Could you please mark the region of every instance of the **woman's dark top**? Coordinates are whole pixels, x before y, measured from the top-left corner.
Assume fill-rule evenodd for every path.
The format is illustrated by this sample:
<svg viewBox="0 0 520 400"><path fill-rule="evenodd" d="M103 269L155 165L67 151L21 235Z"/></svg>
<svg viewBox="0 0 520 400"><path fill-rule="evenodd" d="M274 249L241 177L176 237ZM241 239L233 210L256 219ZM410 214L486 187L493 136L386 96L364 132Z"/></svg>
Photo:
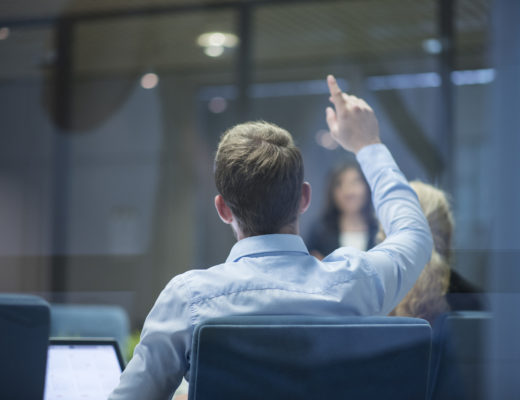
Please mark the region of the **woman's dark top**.
<svg viewBox="0 0 520 400"><path fill-rule="evenodd" d="M455 271L452 269L450 277L450 282L447 294L446 295L446 299L452 311L481 311L487 309L485 295L483 291L468 281Z"/></svg>
<svg viewBox="0 0 520 400"><path fill-rule="evenodd" d="M310 231L306 242L309 252L317 251L324 256L326 256L335 250L340 247L339 240L340 233L338 228L330 226L321 220L313 225ZM377 223L370 223L369 226L368 233L367 250L375 246L375 239L378 229Z"/></svg>

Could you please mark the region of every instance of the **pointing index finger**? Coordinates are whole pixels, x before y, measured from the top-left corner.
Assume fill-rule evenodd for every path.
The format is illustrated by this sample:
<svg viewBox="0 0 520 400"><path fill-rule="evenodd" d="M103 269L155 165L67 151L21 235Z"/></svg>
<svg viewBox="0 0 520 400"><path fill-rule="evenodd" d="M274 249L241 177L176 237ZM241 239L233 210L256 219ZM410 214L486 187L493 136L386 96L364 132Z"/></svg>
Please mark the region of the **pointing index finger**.
<svg viewBox="0 0 520 400"><path fill-rule="evenodd" d="M327 81L332 100L333 103L335 104L344 102L344 99L342 95L342 92L338 85L336 80L333 75L328 75L327 77Z"/></svg>

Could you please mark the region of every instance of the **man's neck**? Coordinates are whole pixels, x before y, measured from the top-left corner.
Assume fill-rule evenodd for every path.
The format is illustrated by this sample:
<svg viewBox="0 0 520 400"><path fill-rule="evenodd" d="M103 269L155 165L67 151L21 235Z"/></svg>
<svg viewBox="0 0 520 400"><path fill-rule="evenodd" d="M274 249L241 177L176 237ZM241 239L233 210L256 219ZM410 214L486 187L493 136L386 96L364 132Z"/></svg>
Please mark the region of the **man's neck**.
<svg viewBox="0 0 520 400"><path fill-rule="evenodd" d="M273 232L273 234L288 234L299 235L299 224L300 223L296 222L295 223L289 224L283 227L277 232ZM246 235L239 229L241 228L235 228L234 231L237 241L239 241L245 238L252 236L253 235Z"/></svg>

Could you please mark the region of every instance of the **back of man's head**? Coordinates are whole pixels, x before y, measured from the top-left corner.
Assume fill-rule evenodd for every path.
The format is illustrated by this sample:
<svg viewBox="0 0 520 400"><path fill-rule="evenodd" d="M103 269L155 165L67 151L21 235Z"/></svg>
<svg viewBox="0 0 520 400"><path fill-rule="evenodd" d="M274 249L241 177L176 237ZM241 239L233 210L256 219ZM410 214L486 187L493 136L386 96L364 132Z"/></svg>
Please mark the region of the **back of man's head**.
<svg viewBox="0 0 520 400"><path fill-rule="evenodd" d="M300 151L295 145L289 132L273 124L260 121L237 125L224 133L219 144L215 160L215 180L217 189L237 220L239 226L245 236L250 236L277 233L284 227L296 221L299 210L303 180L303 161Z"/></svg>

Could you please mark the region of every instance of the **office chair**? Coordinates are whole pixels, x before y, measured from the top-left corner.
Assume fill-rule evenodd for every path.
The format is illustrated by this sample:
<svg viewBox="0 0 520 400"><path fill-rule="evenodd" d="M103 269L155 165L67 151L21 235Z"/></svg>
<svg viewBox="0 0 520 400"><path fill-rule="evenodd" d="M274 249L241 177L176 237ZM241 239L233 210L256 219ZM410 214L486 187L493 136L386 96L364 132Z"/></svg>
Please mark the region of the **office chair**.
<svg viewBox="0 0 520 400"><path fill-rule="evenodd" d="M207 320L195 328L190 363L189 400L224 399L264 399L364 399L425 399L427 394L428 371L431 345L431 329L429 323L421 319L398 317L327 317L305 316L236 316Z"/></svg>
<svg viewBox="0 0 520 400"><path fill-rule="evenodd" d="M0 398L12 400L42 399L45 380L45 375L49 334L49 306L47 302L37 296L14 294L0 294Z"/></svg>
<svg viewBox="0 0 520 400"><path fill-rule="evenodd" d="M486 349L485 345L486 333L491 323L491 316L489 312L475 311L459 311L442 314L435 322L433 333L433 344L430 385L430 400L477 400L486 398L486 391L484 386L486 369Z"/></svg>
<svg viewBox="0 0 520 400"><path fill-rule="evenodd" d="M67 304L51 304L51 337L111 337L117 340L121 349L125 348L127 339L130 333L130 325L128 315L122 307L110 305L89 305Z"/></svg>

